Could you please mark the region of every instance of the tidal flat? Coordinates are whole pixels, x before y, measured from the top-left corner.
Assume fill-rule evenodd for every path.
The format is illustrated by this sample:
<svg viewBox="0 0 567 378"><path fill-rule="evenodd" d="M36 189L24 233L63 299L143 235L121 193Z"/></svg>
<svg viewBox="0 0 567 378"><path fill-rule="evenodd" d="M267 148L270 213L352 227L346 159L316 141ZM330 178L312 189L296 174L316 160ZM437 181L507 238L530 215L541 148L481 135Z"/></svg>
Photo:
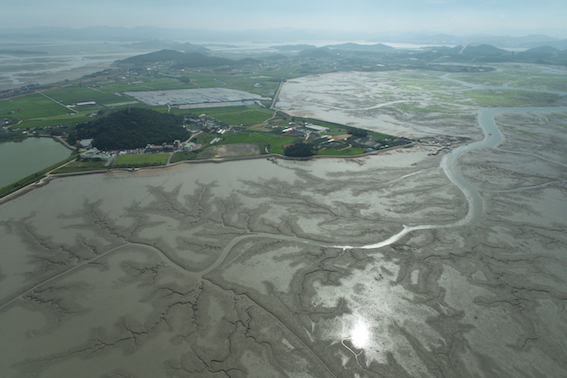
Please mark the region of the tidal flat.
<svg viewBox="0 0 567 378"><path fill-rule="evenodd" d="M567 316L565 309L567 294L567 156L564 147L564 109L494 109L489 114L471 105L465 110L478 118L458 125L440 122L439 134L476 141L435 155L425 143L366 157L296 161L273 158L217 163L187 163L168 168L54 178L47 184L0 206L0 373L16 377L106 376L237 377L458 377L567 376ZM427 120L421 130L417 121L407 126L426 136L436 124ZM299 113L302 101L288 100ZM404 115L390 113L402 124ZM342 72L337 80L349 81Z"/></svg>

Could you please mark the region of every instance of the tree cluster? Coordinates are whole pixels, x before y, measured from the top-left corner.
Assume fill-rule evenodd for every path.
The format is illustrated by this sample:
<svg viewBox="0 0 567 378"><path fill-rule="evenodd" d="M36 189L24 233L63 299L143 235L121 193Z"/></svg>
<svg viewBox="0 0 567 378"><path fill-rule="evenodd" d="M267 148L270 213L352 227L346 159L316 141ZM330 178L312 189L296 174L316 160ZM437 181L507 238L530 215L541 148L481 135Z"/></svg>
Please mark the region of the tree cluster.
<svg viewBox="0 0 567 378"><path fill-rule="evenodd" d="M316 153L316 148L313 144L309 143L299 142L301 143L295 143L288 146L284 150L284 155L291 157L307 157L312 156Z"/></svg>
<svg viewBox="0 0 567 378"><path fill-rule="evenodd" d="M351 127L347 130L348 134L351 134L352 136L359 137L365 137L368 135L368 131L363 129Z"/></svg>
<svg viewBox="0 0 567 378"><path fill-rule="evenodd" d="M101 150L114 150L143 148L148 144L158 145L164 143L171 144L175 139L184 140L189 137L189 133L183 126L183 117L178 115L161 113L150 109L134 108L117 111L101 119L77 125L75 132L69 135L69 142L73 144L76 140L93 138L93 145Z"/></svg>

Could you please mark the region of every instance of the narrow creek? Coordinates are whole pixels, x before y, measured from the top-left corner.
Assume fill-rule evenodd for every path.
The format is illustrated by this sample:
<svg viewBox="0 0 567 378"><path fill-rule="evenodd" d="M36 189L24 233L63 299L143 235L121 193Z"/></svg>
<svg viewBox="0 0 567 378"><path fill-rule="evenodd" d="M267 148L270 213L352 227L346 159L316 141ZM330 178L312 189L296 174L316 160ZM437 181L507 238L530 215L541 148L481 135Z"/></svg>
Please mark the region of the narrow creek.
<svg viewBox="0 0 567 378"><path fill-rule="evenodd" d="M479 126L482 130L484 134L484 139L470 144L461 146L455 149L443 156L440 166L449 179L464 195L468 203L468 211L465 217L455 222L419 225L408 226L404 225L402 230L398 233L383 241L373 244L358 246L336 246L345 249L375 249L390 245L399 240L408 233L413 231L427 229L455 227L469 225L473 225L479 222L483 214L483 201L477 188L470 184L462 175L459 167L458 160L462 155L470 151L487 148L495 148L500 144L504 137L494 122L494 118L497 114L507 112L567 112L567 107L519 107L515 108L487 108L480 110L477 117ZM526 152L525 154L539 158L539 156Z"/></svg>
<svg viewBox="0 0 567 378"><path fill-rule="evenodd" d="M403 225L402 230L386 239L372 244L362 245L338 245L303 239L291 236L264 234L254 234L242 235L233 239L223 250L216 262L206 269L196 274L200 278L223 264L236 244L246 239L259 238L273 238L280 239L313 245L347 249L378 249L393 244L412 231L428 229L447 228L474 225L481 220L483 213L483 201L477 188L469 183L463 176L460 170L458 160L461 156L468 152L481 149L497 147L505 138L496 125L494 119L497 114L505 112L567 112L567 107L516 107L514 108L486 108L479 110L477 118L479 126L483 132L484 136L482 140L458 147L443 156L440 166L449 179L464 195L468 204L468 211L466 216L459 220L452 222L416 225ZM538 158L540 157L526 151L525 155L532 155Z"/></svg>

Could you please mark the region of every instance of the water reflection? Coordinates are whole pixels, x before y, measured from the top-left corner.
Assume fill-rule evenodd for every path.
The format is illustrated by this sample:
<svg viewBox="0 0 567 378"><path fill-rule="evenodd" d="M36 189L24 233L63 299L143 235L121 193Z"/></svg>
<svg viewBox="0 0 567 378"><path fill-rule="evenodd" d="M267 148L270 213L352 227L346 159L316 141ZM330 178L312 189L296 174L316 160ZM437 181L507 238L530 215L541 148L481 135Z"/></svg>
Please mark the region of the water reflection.
<svg viewBox="0 0 567 378"><path fill-rule="evenodd" d="M343 333L341 341L342 346L352 353L358 365L364 368L363 365L365 365L364 360L366 359L358 360L365 351L365 349L371 347L371 336L370 324L362 316L356 316L343 324Z"/></svg>
<svg viewBox="0 0 567 378"><path fill-rule="evenodd" d="M371 334L370 329L367 323L362 318L358 318L355 323L350 332L350 339L354 347L358 349L362 349L366 347L369 343Z"/></svg>

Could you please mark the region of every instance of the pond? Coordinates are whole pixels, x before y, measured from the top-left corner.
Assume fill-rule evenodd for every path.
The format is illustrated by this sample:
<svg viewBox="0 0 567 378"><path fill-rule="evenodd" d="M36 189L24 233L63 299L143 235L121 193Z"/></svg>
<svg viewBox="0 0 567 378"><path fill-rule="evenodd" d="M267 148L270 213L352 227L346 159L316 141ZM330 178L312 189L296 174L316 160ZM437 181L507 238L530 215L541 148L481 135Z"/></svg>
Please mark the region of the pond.
<svg viewBox="0 0 567 378"><path fill-rule="evenodd" d="M59 143L49 138L28 138L21 142L12 142L0 143L0 188L8 185L27 176L39 171L67 158L71 154L69 150Z"/></svg>

